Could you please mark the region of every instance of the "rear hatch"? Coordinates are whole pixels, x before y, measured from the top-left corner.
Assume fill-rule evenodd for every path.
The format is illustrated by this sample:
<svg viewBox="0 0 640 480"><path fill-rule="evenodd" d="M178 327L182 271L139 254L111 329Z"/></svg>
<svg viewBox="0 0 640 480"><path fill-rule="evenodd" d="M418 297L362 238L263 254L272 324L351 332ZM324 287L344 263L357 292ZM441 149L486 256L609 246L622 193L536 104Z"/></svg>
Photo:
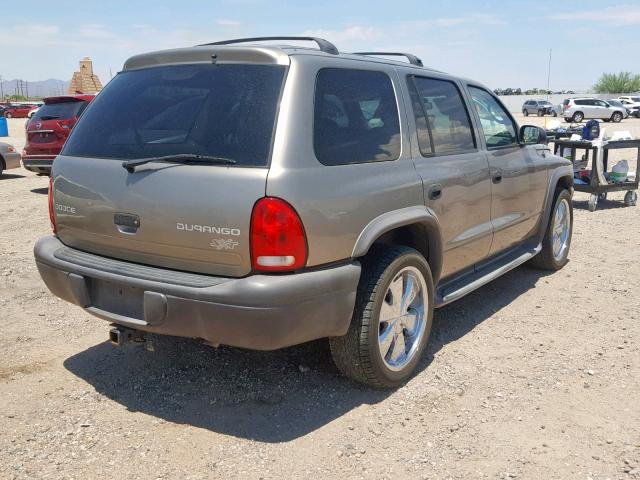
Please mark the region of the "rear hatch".
<svg viewBox="0 0 640 480"><path fill-rule="evenodd" d="M236 277L248 274L251 270L249 235L251 214L255 201L264 196L278 105L286 71L283 65L242 63L214 64L206 63L153 66L125 71L117 75L93 101L72 132L63 151L54 164L54 206L58 236L68 246L114 258L180 270ZM138 160L155 159L127 171L122 163Z"/></svg>
<svg viewBox="0 0 640 480"><path fill-rule="evenodd" d="M27 126L27 137L24 150L27 156L54 156L60 153L63 146L78 118L88 104L88 100L75 97L53 97L45 99L44 103L34 114Z"/></svg>

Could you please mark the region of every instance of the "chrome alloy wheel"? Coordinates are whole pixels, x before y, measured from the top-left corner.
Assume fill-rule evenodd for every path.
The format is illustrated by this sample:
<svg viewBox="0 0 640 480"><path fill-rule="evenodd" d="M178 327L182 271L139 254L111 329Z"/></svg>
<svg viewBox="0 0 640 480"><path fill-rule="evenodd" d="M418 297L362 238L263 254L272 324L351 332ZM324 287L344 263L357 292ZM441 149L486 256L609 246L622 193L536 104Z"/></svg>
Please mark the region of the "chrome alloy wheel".
<svg viewBox="0 0 640 480"><path fill-rule="evenodd" d="M422 272L415 267L407 266L398 272L390 284L381 305L379 316L379 333L378 340L379 350L386 367L394 371L402 370L415 356L425 332L428 304L427 287Z"/></svg>
<svg viewBox="0 0 640 480"><path fill-rule="evenodd" d="M554 216L552 243L554 259L557 261L561 261L564 257L569 243L571 225L570 224L570 208L567 199L563 199L557 204Z"/></svg>

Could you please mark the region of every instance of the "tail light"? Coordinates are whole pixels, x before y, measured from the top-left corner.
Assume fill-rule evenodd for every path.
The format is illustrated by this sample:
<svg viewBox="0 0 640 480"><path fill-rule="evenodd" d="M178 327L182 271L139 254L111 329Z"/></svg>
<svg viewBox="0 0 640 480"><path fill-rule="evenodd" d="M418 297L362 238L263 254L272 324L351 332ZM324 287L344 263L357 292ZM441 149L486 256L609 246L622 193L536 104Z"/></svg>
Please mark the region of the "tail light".
<svg viewBox="0 0 640 480"><path fill-rule="evenodd" d="M52 230L55 235L57 231L55 221L54 209L53 190L53 180L51 177L49 181L48 200L49 216Z"/></svg>
<svg viewBox="0 0 640 480"><path fill-rule="evenodd" d="M58 122L58 124L61 128L66 129L71 129L73 125L73 120L71 119L67 120L63 120Z"/></svg>
<svg viewBox="0 0 640 480"><path fill-rule="evenodd" d="M266 197L259 200L254 207L251 220L251 251L252 265L255 270L276 272L297 270L305 266L307 259L307 248L305 231L301 220L293 207L283 200L271 197Z"/></svg>

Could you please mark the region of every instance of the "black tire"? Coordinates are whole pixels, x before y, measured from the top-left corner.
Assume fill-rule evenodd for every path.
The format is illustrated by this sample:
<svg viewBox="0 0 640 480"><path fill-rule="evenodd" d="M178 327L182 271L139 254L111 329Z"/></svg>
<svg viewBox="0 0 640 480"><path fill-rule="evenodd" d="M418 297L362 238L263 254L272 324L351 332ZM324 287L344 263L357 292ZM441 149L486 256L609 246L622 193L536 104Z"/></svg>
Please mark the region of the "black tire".
<svg viewBox="0 0 640 480"><path fill-rule="evenodd" d="M581 123L584 118L584 114L581 112L575 112L571 119L571 122L576 123Z"/></svg>
<svg viewBox="0 0 640 480"><path fill-rule="evenodd" d="M571 118L569 118L565 117L564 120L566 123L570 123L571 122Z"/></svg>
<svg viewBox="0 0 640 480"><path fill-rule="evenodd" d="M5 118L12 118L12 114L8 112L7 111L4 115Z"/></svg>
<svg viewBox="0 0 640 480"><path fill-rule="evenodd" d="M553 114L552 112L553 117L558 117L558 113L554 111Z"/></svg>
<svg viewBox="0 0 640 480"><path fill-rule="evenodd" d="M347 376L361 383L378 388L394 388L404 383L412 374L421 357L429 338L433 319L434 287L430 268L424 257L417 251L409 247L398 246L394 247L380 247L372 250L362 261L362 271L353 315L348 332L343 337L333 337L329 339L332 356L337 367ZM381 354L378 339L380 325L379 320L379 313L389 285L400 270L408 266L414 267L422 273L425 281L428 305L425 309L424 315L425 329L420 342L411 360L399 371L392 370L386 366Z"/></svg>
<svg viewBox="0 0 640 480"><path fill-rule="evenodd" d="M529 114L527 109L523 109L522 113L526 118Z"/></svg>
<svg viewBox="0 0 640 480"><path fill-rule="evenodd" d="M619 112L614 112L611 117L611 121L615 123L619 123L623 119L623 115Z"/></svg>
<svg viewBox="0 0 640 480"><path fill-rule="evenodd" d="M540 117L544 116L544 111L542 110L538 110L537 112L537 116Z"/></svg>
<svg viewBox="0 0 640 480"><path fill-rule="evenodd" d="M530 261L531 265L539 269L555 271L564 267L568 261L568 256L570 248L573 226L573 217L572 200L571 195L568 190L559 188L556 192L549 220L542 243L542 250ZM552 233L555 217L556 207L562 200L566 200L569 207L569 233L567 246L563 256L559 259L556 259L553 253L553 237Z"/></svg>

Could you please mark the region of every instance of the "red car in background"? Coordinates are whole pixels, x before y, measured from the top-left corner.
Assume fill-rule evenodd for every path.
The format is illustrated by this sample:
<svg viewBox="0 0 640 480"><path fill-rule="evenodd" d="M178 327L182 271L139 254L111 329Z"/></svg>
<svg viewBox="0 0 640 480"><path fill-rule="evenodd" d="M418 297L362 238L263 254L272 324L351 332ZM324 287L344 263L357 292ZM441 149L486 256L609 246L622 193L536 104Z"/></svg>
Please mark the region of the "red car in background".
<svg viewBox="0 0 640 480"><path fill-rule="evenodd" d="M38 105L11 105L4 110L3 114L5 118L27 118L30 112L38 108Z"/></svg>
<svg viewBox="0 0 640 480"><path fill-rule="evenodd" d="M22 160L25 169L42 174L50 174L54 158L59 154L69 134L83 111L95 97L95 95L70 95L45 98L44 103L33 116L27 125L26 136L26 143L23 151Z"/></svg>

